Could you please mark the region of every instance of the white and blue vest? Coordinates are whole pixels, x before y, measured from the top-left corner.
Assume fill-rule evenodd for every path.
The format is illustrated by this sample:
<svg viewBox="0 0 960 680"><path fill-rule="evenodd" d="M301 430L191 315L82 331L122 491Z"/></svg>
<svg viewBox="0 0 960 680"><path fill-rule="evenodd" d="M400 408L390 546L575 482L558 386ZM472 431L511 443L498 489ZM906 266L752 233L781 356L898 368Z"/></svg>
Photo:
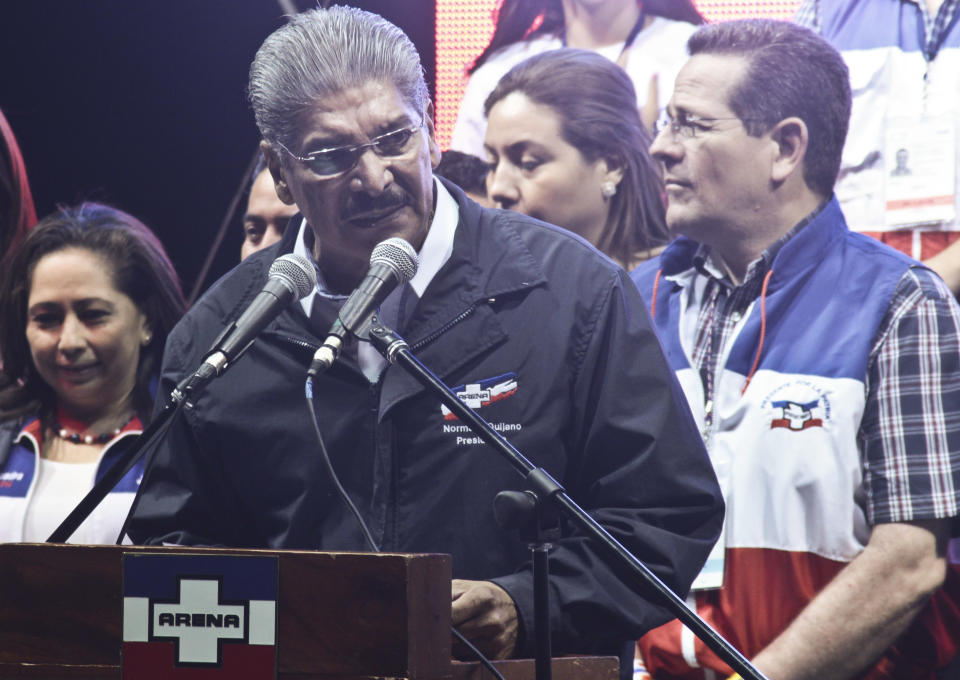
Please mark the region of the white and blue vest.
<svg viewBox="0 0 960 680"><path fill-rule="evenodd" d="M864 509L862 464L858 439L864 415L869 355L898 283L915 261L877 242L848 230L835 198L805 227L787 242L775 257L766 297L766 330L758 366L745 393L741 393L760 344L761 312L758 298L743 316L719 361L714 399L714 423L705 438L728 500L727 547L746 546L810 552L846 563L862 550L869 535ZM690 296L706 285L706 278L697 272L691 260L698 244L682 237L673 243L659 258L634 272L635 281L652 306L650 297L658 263L661 269L654 320L670 362L676 372L698 424L704 424L704 386L690 359L696 330L694 314L685 314Z"/></svg>
<svg viewBox="0 0 960 680"><path fill-rule="evenodd" d="M24 540L24 530L27 507L36 486L40 445L33 432L37 429L37 418L26 422L12 442L5 459L0 462L0 542L18 542ZM142 458L121 480L83 523L76 534L95 538L91 542L111 544L115 542L137 491L143 473L144 463ZM89 481L89 489L103 476L121 454L124 447L117 445L140 434L139 426L133 428L135 421L102 449L95 473Z"/></svg>
<svg viewBox="0 0 960 680"><path fill-rule="evenodd" d="M697 593L697 612L750 657L770 642L836 573L864 549L870 534L865 500L867 493L860 438L865 416L868 361L898 283L915 261L869 237L849 231L834 197L814 219L783 245L774 258L765 301L766 333L756 368L744 392L761 341L761 300L754 300L736 324L734 334L718 358L712 425L703 434L727 503L725 531L725 578L722 590ZM699 244L683 237L673 242L659 258L642 265L631 274L649 305L666 353L702 432L705 424L705 387L691 359L696 331L697 310L690 300L701 300L708 278L697 271L692 260ZM647 659L687 658L681 625L667 624L640 640ZM712 652L697 643L696 656L705 667L725 668Z"/></svg>

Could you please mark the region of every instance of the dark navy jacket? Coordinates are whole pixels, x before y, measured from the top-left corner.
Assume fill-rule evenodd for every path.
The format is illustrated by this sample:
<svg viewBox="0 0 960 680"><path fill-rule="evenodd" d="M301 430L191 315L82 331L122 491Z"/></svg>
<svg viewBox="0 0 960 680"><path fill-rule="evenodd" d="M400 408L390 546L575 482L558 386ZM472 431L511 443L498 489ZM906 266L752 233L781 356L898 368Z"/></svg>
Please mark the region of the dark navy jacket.
<svg viewBox="0 0 960 680"><path fill-rule="evenodd" d="M452 255L427 288L402 333L418 357L448 385L473 395L479 412L536 465L545 467L576 500L677 592L684 595L719 534L723 505L714 473L639 294L625 273L586 243L564 231L514 213L482 209L448 184L461 209ZM322 319L308 319L296 303L266 328L247 353L196 400L151 459L129 529L136 542L333 550L365 550L362 534L337 495L321 462L303 394L306 369L323 333L338 312L332 304L321 310ZM525 544L495 525L491 500L501 489L522 489L522 480L506 462L443 412L439 400L394 365L372 386L353 360L343 358L315 384L316 408L333 465L383 550L450 553L455 578L495 580L514 597L521 620L521 653L532 652L532 582ZM569 530L551 553L554 652L609 652L670 617L607 568L601 550ZM288 229L283 242L241 263L200 300L170 335L163 366L162 395L199 364L220 330L240 314L263 285L272 259L293 249L297 229Z"/></svg>

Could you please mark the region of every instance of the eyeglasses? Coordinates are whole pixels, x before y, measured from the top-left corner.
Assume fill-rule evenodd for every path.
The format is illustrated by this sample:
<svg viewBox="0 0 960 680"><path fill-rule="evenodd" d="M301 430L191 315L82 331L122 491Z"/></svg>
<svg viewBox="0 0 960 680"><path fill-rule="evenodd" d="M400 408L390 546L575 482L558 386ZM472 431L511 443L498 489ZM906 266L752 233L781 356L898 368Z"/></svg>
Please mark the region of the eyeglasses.
<svg viewBox="0 0 960 680"><path fill-rule="evenodd" d="M303 163L317 176L323 178L331 178L342 174L352 169L366 150L372 148L380 158L400 158L416 148L412 142L416 134L424 124L422 119L417 125L392 131L376 137L367 143L356 145L347 145L318 150L304 157L297 156L279 141L277 143L293 158Z"/></svg>
<svg viewBox="0 0 960 680"><path fill-rule="evenodd" d="M682 112L674 119L664 110L654 125L655 134L659 134L668 128L674 136L687 139L697 137L698 133L707 132L711 130L708 124L721 121L729 121L733 120L747 122L754 119L743 119L736 117L705 117Z"/></svg>

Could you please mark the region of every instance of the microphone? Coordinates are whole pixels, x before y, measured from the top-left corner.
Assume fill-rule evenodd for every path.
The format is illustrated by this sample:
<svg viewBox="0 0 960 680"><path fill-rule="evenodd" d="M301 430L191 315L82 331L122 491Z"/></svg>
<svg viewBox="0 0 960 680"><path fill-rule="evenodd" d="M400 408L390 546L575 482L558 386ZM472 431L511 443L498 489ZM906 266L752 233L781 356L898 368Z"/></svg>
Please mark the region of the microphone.
<svg viewBox="0 0 960 680"><path fill-rule="evenodd" d="M370 256L370 267L365 277L343 305L323 344L316 352L307 375L312 377L329 368L337 358L347 336L357 336L371 315L391 292L414 277L419 266L418 256L411 244L398 236L384 240L375 246Z"/></svg>
<svg viewBox="0 0 960 680"><path fill-rule="evenodd" d="M311 262L303 256L291 253L282 256L274 261L269 270L268 280L257 296L238 319L227 327L216 340L198 372L209 372L208 366L213 369L213 373L218 376L226 369L228 365L242 354L266 325L280 314L292 301L301 299L315 289L317 281L316 272Z"/></svg>

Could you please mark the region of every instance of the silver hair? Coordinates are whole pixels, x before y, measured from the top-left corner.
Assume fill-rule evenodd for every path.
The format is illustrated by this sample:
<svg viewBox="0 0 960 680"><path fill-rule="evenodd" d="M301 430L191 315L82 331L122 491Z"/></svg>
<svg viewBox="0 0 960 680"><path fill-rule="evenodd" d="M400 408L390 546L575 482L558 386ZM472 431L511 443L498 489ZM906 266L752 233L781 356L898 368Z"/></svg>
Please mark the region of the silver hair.
<svg viewBox="0 0 960 680"><path fill-rule="evenodd" d="M274 145L279 142L289 145L294 137L300 116L324 97L374 81L394 84L402 98L419 113L424 112L429 97L419 56L413 43L399 28L378 15L351 7L335 6L328 9L316 9L294 15L287 24L268 36L257 52L251 65L248 92L258 128L264 140Z"/></svg>

